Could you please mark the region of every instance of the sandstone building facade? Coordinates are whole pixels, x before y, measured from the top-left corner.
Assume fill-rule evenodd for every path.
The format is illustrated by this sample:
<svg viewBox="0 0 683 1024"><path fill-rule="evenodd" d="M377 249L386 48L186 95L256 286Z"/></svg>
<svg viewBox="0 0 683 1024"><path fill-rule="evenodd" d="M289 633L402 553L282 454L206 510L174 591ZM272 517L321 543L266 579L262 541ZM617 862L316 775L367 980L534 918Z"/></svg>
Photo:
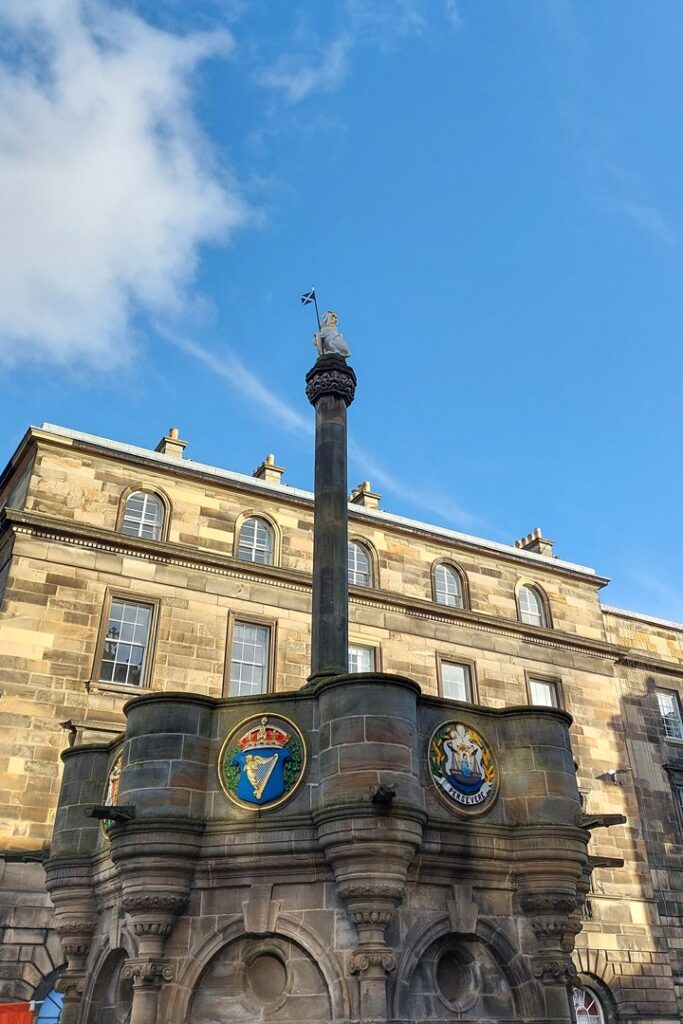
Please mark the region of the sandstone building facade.
<svg viewBox="0 0 683 1024"><path fill-rule="evenodd" d="M193 844L189 822L205 818L221 874L223 923L205 931L208 908L192 904L171 933L168 955L175 971L161 1020L209 1022L217 985L233 985L224 1020L250 1020L222 949L236 950L257 1019L358 1019L361 987L372 988L367 970L340 974L333 951L355 951L357 939L330 890L327 906L307 903L310 870L318 872L304 820L304 790L315 788L322 760L338 766L340 800L350 774L378 783L366 761L370 744L389 744L394 774L414 801L401 836L411 855L408 888L425 872L435 888L420 893L433 907L432 931L416 939L409 901L387 925L389 947L410 950L415 962L394 965L388 992L392 1019L533 1019L554 1014L538 1008L496 940L522 915L533 929L520 945L531 966L559 961L567 933L575 936L576 1010L578 1021L680 1021L683 1014L682 832L683 822L683 724L680 707L683 627L607 607L599 598L607 580L592 570L554 557L551 543L536 532L509 547L387 514L367 483L353 490L349 507L350 669L361 676L380 671L402 678L372 694L373 707L352 711L353 681L343 698L304 689L309 671L313 495L289 486L270 455L250 477L185 459L185 443L171 430L154 452L46 425L29 431L0 479L0 942L0 1000L43 999L63 968L63 953L45 886L44 853L52 837L63 763L68 784L90 784L88 800L100 803L127 714L129 737L151 756L155 742L197 744L199 765L214 741L271 697L272 712L305 723L310 738L311 772L279 828L273 818L271 850L265 852L243 826L236 890L217 823L232 809L217 784L209 799L186 763L178 786L188 798L184 846ZM416 784L414 737L427 737L449 703L496 740L502 785L487 845L458 848L466 829L447 830L432 793ZM60 820L57 850L85 842L95 865L98 924L89 962L91 1019L113 1021L141 980L125 973L142 911L131 896L125 916L112 913L112 861L125 862L124 829L107 840L98 821ZM550 911L533 902L534 885L516 877L517 837L531 824L543 825L576 867L575 890L588 892L584 907L567 905L560 945L530 949ZM294 1010L276 997L278 964L303 959L294 924L310 938L309 988ZM290 885L248 867L296 834ZM439 1006L430 1004L429 984L451 955L469 1001L443 981ZM582 802L574 817L584 828L552 836L553 822L567 816L577 782ZM172 767L158 771L134 790L165 791ZM252 947L255 935L270 935L266 977ZM580 832L591 826L591 873L582 869ZM281 907L279 930L263 911L265 905ZM192 979L184 949L201 950ZM443 945L453 931L470 937L451 949ZM608 815L624 815L628 822L601 829ZM457 883L438 865L460 865ZM164 711L164 693L175 696L174 711ZM107 962L106 983L95 975Z"/></svg>

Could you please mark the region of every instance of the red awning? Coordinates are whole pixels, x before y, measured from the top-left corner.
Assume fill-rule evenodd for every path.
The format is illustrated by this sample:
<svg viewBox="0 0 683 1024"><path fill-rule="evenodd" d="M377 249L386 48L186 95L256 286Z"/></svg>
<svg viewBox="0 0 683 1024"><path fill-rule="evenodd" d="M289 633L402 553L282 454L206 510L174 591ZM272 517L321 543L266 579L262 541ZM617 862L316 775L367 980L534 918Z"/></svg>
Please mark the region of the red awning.
<svg viewBox="0 0 683 1024"><path fill-rule="evenodd" d="M35 1017L28 1002L16 1003L0 1004L0 1024L34 1024Z"/></svg>

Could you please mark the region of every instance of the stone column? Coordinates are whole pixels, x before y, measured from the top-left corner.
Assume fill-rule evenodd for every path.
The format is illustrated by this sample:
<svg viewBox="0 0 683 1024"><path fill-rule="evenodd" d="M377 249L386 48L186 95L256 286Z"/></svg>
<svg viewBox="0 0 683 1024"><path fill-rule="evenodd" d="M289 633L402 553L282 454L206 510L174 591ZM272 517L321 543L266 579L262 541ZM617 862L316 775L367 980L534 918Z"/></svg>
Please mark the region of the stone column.
<svg viewBox="0 0 683 1024"><path fill-rule="evenodd" d="M347 409L355 396L356 376L342 356L330 354L321 356L306 376L306 394L316 411L314 555L313 564L311 682L346 673L348 669L348 576L347 567L348 545L347 474Z"/></svg>

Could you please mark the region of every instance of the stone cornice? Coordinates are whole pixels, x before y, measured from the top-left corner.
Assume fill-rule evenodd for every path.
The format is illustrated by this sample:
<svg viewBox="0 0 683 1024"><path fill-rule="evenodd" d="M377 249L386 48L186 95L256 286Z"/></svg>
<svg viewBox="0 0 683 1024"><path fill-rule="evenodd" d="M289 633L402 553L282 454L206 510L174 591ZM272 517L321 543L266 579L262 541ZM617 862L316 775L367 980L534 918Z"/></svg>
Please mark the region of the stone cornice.
<svg viewBox="0 0 683 1024"><path fill-rule="evenodd" d="M282 589L308 593L311 588L311 575L299 570L248 563L227 555L174 542L150 541L40 513L6 508L0 512L0 538L3 532L38 536L63 543L99 551L120 553L141 559L238 579L247 579ZM683 665L665 662L619 645L525 624L470 609L449 608L424 599L403 596L388 591L351 586L350 595L352 606L399 612L410 617L464 627L485 633L506 636L533 645L587 655L602 660L683 675Z"/></svg>

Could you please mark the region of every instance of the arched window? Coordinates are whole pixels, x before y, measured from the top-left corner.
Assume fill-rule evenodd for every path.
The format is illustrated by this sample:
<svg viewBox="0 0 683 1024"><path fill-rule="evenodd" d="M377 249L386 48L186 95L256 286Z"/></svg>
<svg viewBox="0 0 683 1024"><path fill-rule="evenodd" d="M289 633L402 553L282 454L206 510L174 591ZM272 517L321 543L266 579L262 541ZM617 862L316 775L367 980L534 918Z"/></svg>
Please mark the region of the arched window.
<svg viewBox="0 0 683 1024"><path fill-rule="evenodd" d="M349 584L366 587L370 587L372 583L371 558L368 551L361 543L354 541L349 541L348 548L348 580Z"/></svg>
<svg viewBox="0 0 683 1024"><path fill-rule="evenodd" d="M162 538L165 515L164 505L160 498L154 494L142 491L135 491L129 495L126 500L121 528L122 532L127 535L153 540L158 540Z"/></svg>
<svg viewBox="0 0 683 1024"><path fill-rule="evenodd" d="M573 999L576 1016L577 1024L604 1024L605 1020L604 1012L597 995L590 988L584 987L575 987L573 990Z"/></svg>
<svg viewBox="0 0 683 1024"><path fill-rule="evenodd" d="M537 626L548 627L548 619L543 599L539 590L532 586L524 585L519 588L518 595L518 608L520 621Z"/></svg>
<svg viewBox="0 0 683 1024"><path fill-rule="evenodd" d="M273 532L268 522L260 517L254 516L247 519L242 523L239 534L239 559L261 564L273 564Z"/></svg>
<svg viewBox="0 0 683 1024"><path fill-rule="evenodd" d="M434 598L437 603L459 608L464 608L463 584L459 573L452 567L441 562L434 569Z"/></svg>

